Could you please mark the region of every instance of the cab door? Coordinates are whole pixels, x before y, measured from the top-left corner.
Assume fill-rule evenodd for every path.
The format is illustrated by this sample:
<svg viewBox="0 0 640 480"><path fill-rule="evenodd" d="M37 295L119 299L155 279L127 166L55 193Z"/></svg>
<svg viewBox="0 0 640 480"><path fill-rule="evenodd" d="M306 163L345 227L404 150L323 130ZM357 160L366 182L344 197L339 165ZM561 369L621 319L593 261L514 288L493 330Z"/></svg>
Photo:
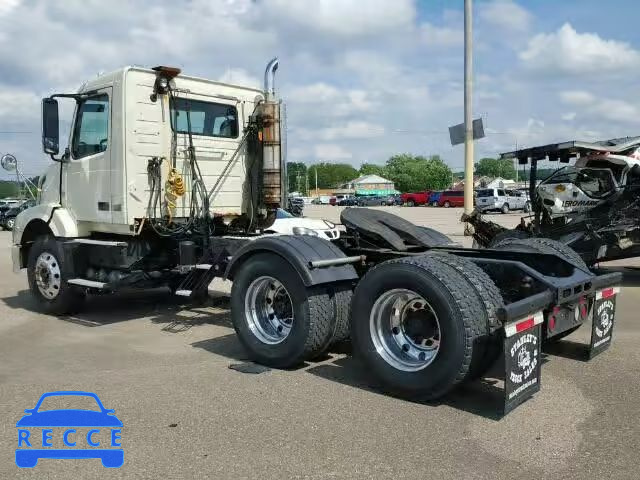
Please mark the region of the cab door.
<svg viewBox="0 0 640 480"><path fill-rule="evenodd" d="M71 133L69 162L65 163L64 206L72 211L78 221L112 223L111 204L111 111L112 87L107 87L96 91L87 98L78 103Z"/></svg>

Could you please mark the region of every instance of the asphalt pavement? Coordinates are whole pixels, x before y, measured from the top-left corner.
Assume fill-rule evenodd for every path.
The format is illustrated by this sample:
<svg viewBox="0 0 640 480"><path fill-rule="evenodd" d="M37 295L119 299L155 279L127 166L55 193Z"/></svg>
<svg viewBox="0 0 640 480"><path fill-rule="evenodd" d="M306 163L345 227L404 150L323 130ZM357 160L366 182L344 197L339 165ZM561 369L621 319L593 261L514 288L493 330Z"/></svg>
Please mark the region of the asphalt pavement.
<svg viewBox="0 0 640 480"><path fill-rule="evenodd" d="M348 356L348 346L295 370L243 373L228 367L246 362L244 351L232 332L226 298L211 299L206 305L188 305L165 290L90 297L83 312L71 317L57 318L39 314L27 291L26 273L11 273L8 232L0 232L0 478L150 478L272 479L297 478L322 479L364 478L501 479L639 479L640 426L640 332L638 308L640 301L640 270L623 267L639 265L635 260L605 267L625 273L624 286L619 301L612 348L588 363L582 357L590 328L582 328L543 356L542 391L503 419L497 413L501 397L493 381L476 381L436 403L414 403L379 394L369 376ZM54 390L83 390L97 393L107 409L111 407L122 422L123 467L106 470L98 460L41 460L34 469L18 469L13 461L18 439L16 424L26 408L32 408L42 393ZM439 229L464 243L459 209L391 208L414 222ZM307 214L337 220L340 208L313 206ZM491 217L506 224L516 224L518 214Z"/></svg>

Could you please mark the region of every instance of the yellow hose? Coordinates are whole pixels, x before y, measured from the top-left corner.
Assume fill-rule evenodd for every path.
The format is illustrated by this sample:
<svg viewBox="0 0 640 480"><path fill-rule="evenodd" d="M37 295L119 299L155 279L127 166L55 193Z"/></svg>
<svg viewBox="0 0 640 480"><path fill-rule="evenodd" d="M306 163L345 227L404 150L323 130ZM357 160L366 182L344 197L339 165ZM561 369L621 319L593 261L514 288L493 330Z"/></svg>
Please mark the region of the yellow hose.
<svg viewBox="0 0 640 480"><path fill-rule="evenodd" d="M165 198L167 205L168 219L168 223L171 223L177 205L176 201L178 197L184 195L186 190L183 179L176 169L172 168L169 172L167 179L165 191Z"/></svg>

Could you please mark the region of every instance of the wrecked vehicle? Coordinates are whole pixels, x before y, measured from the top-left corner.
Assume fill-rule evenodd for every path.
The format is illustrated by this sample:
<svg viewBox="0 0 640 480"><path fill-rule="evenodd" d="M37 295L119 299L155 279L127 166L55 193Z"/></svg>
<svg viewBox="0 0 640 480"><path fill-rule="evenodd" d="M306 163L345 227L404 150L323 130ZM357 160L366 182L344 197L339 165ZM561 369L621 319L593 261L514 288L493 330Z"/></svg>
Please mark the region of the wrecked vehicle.
<svg viewBox="0 0 640 480"><path fill-rule="evenodd" d="M530 148L501 154L502 159L517 158L521 165L531 162L530 175L530 195L532 199L532 215L522 218L520 224L514 229L508 229L486 220L477 211L463 218L475 227L474 239L477 245L483 247L494 247L514 239L537 237L554 239L570 247L577 252L589 267L599 262L640 256L640 137L626 137L591 143L575 141ZM568 164L574 158L576 163L560 168L536 186L537 162L546 159Z"/></svg>

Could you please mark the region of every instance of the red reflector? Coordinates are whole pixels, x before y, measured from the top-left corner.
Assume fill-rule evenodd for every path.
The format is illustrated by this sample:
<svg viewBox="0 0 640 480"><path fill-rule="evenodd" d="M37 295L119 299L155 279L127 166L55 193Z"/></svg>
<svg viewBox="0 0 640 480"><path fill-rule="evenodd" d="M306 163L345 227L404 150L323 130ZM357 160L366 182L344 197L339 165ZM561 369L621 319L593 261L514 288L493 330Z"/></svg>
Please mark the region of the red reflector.
<svg viewBox="0 0 640 480"><path fill-rule="evenodd" d="M613 287L605 289L604 288L601 292L602 298L604 299L609 298L615 295L615 291Z"/></svg>
<svg viewBox="0 0 640 480"><path fill-rule="evenodd" d="M535 321L533 317L526 320L520 322L516 324L516 332L518 333L528 329L534 326L535 325Z"/></svg>
<svg viewBox="0 0 640 480"><path fill-rule="evenodd" d="M548 326L549 330L553 331L555 328L556 321L554 316L553 315L549 317L548 322Z"/></svg>

